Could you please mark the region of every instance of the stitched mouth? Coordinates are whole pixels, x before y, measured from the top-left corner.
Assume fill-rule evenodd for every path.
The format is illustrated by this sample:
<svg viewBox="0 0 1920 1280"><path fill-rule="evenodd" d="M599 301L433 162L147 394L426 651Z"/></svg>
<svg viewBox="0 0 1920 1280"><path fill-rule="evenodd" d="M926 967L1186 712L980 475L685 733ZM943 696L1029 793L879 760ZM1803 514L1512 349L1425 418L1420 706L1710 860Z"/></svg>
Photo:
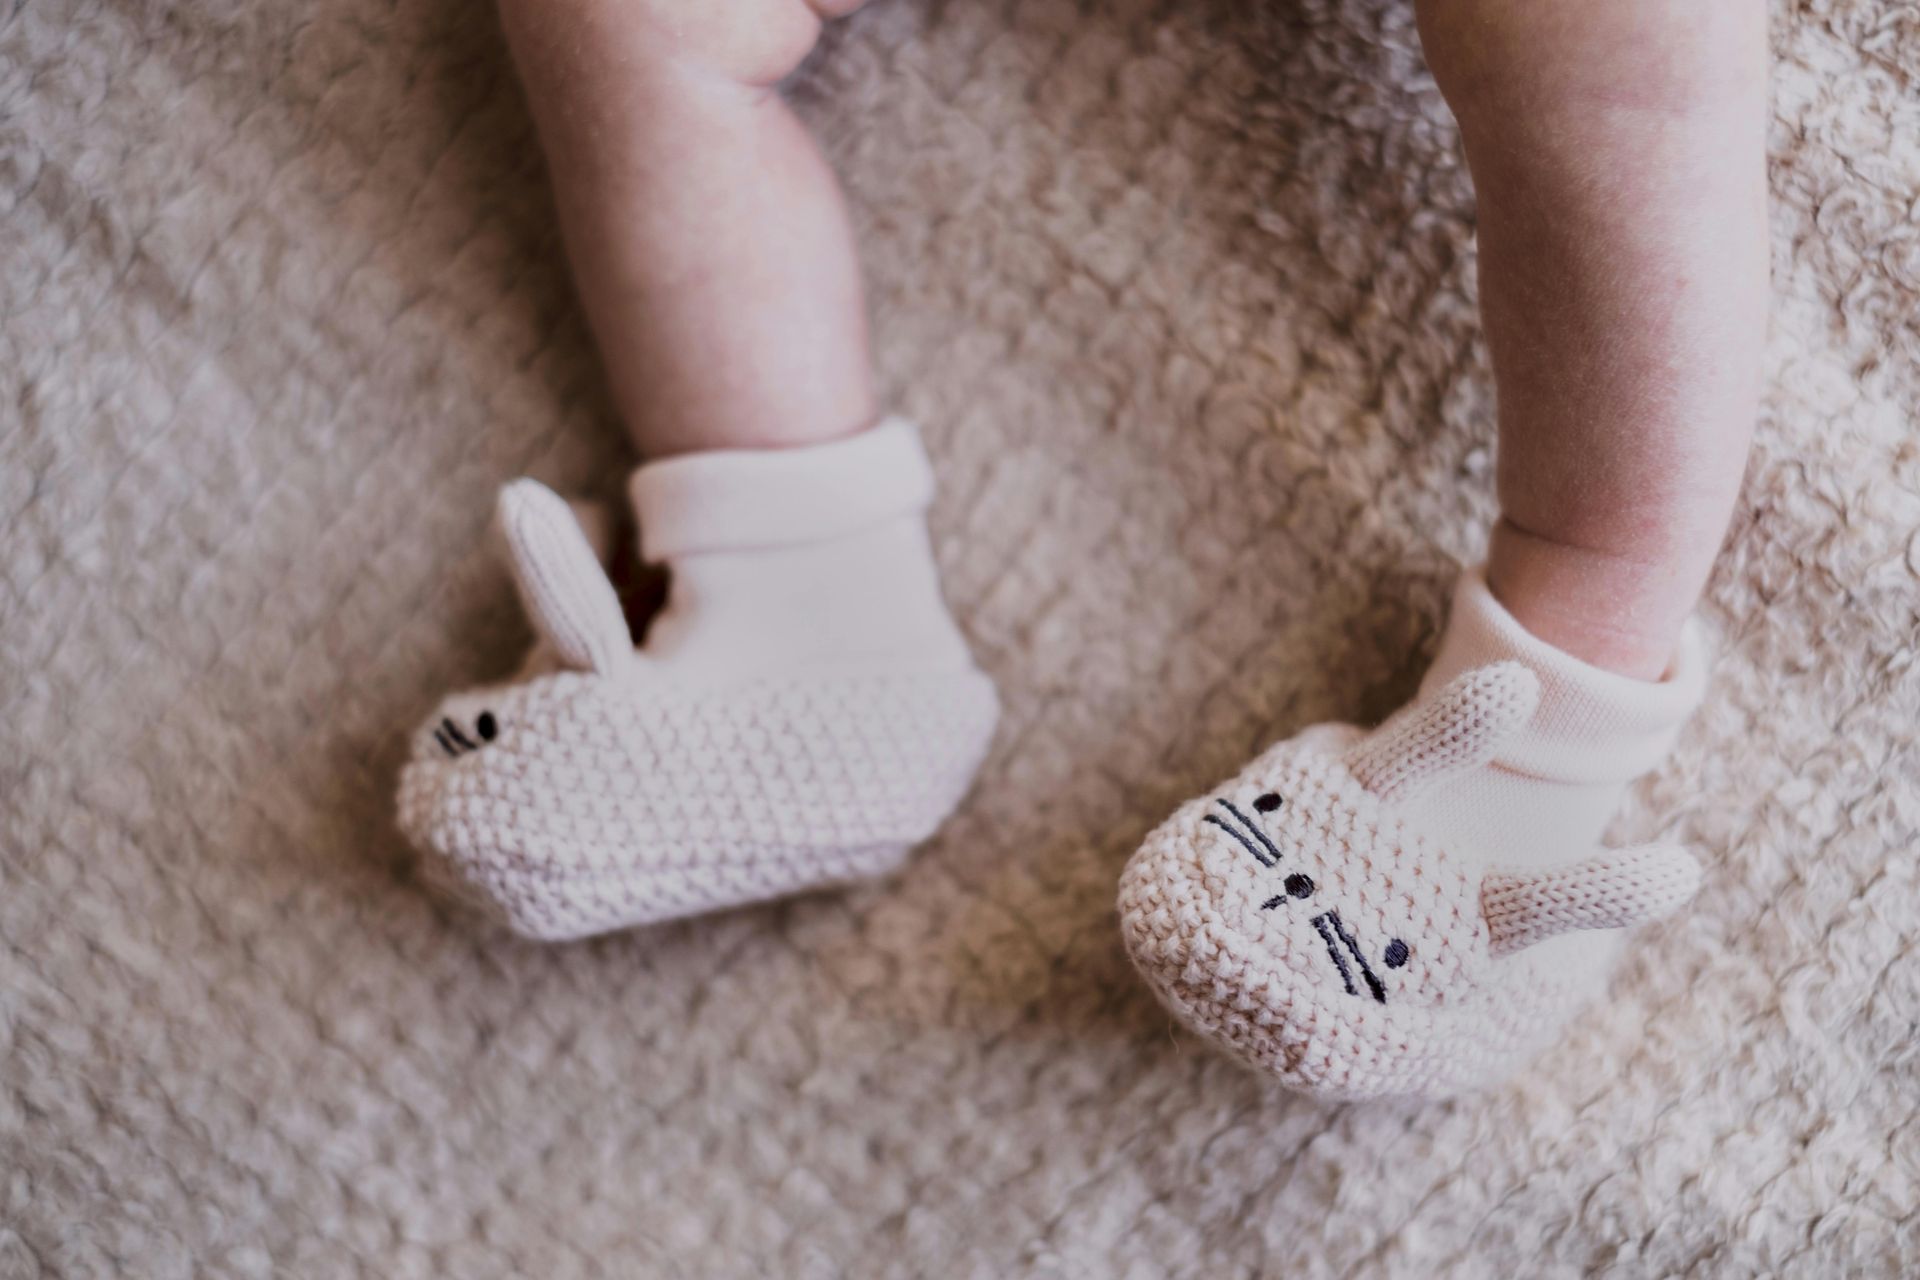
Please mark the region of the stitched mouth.
<svg viewBox="0 0 1920 1280"><path fill-rule="evenodd" d="M1311 922L1321 937L1349 995L1360 995L1360 989L1354 981L1356 967L1368 993L1379 1003L1386 1003L1385 986L1371 968L1357 942L1344 925L1337 910L1330 910L1312 918Z"/></svg>

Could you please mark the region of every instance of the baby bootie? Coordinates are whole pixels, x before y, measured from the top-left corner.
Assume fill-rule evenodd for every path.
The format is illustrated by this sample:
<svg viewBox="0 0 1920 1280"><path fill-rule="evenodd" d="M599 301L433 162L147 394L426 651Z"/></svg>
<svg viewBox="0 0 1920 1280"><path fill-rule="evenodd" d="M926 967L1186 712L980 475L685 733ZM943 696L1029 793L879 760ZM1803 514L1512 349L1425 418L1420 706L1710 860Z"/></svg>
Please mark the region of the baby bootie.
<svg viewBox="0 0 1920 1280"><path fill-rule="evenodd" d="M1343 724L1315 726L1267 750L1234 778L1186 805L1149 836L1122 873L1118 904L1124 942L1138 970L1165 1005L1195 1032L1295 1089L1331 1098L1443 1095L1499 1082L1546 1046L1563 1024L1604 987L1624 928L1677 910L1695 893L1700 871L1686 851L1666 843L1612 850L1597 843L1628 782L1663 759L1705 689L1706 646L1692 625L1665 680L1643 683L1587 665L1529 635L1493 597L1480 570L1462 577L1442 647L1415 700L1371 733Z"/></svg>
<svg viewBox="0 0 1920 1280"><path fill-rule="evenodd" d="M541 643L521 680L450 696L415 736L399 792L399 824L421 853L424 876L532 938L560 940L700 913L890 872L946 819L968 788L998 719L993 685L976 667L942 600L924 521L933 479L914 426L894 419L847 441L791 450L721 451L672 458L640 467L630 483L645 557L671 569L669 600L637 651L611 584L573 514L557 496L529 479L503 490L498 515L513 575Z"/></svg>

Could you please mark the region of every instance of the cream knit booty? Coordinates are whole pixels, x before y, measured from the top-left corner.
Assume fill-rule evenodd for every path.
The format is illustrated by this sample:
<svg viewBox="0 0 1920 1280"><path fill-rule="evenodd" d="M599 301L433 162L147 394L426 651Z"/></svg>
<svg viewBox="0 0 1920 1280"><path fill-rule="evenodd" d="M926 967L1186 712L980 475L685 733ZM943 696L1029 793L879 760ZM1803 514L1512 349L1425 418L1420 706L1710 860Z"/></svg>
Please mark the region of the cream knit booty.
<svg viewBox="0 0 1920 1280"><path fill-rule="evenodd" d="M1343 724L1316 726L1272 747L1234 778L1184 806L1150 835L1123 871L1118 902L1123 937L1136 966L1162 1001L1193 1030L1289 1086L1331 1098L1448 1094L1498 1082L1546 1046L1565 1022L1604 987L1623 928L1676 911L1695 893L1700 869L1684 850L1667 844L1605 849L1597 841L1629 781L1660 762L1705 689L1706 646L1692 625L1665 680L1642 683L1587 665L1529 635L1490 594L1480 570L1463 576L1442 647L1415 700L1371 733Z"/></svg>
<svg viewBox="0 0 1920 1280"><path fill-rule="evenodd" d="M528 479L502 491L498 517L522 601L542 639L522 681L450 696L416 735L399 791L400 826L422 853L425 877L534 938L560 940L700 913L892 871L945 820L968 788L998 719L994 689L972 660L942 601L923 519L933 479L914 427L895 419L847 441L787 451L712 451L642 466L631 481L645 555L672 568L669 601L637 652L614 592L576 517L556 495Z"/></svg>

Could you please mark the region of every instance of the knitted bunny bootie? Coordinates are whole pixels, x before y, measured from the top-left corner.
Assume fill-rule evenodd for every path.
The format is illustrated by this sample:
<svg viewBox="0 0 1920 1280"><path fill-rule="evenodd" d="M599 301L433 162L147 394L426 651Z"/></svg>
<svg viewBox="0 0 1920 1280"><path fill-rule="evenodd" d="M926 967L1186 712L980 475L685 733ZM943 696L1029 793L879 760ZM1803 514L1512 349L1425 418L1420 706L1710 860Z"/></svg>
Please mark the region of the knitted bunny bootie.
<svg viewBox="0 0 1920 1280"><path fill-rule="evenodd" d="M1694 627L1664 682L1638 682L1582 664L1521 630L1474 571L1463 579L1440 653L1417 698L1372 733L1342 724L1315 726L1267 750L1235 777L1184 806L1149 836L1122 873L1118 905L1125 946L1160 1001L1200 1036L1295 1089L1333 1099L1446 1095L1499 1082L1548 1045L1565 1022L1604 988L1623 928L1676 911L1694 895L1701 872L1688 852L1669 844L1603 849L1597 839L1629 781L1660 761L1704 690L1706 650Z"/></svg>
<svg viewBox="0 0 1920 1280"><path fill-rule="evenodd" d="M637 650L606 572L566 503L530 479L506 486L497 513L516 585L541 641L523 680L449 696L415 735L398 794L399 825L421 854L424 878L535 939L562 940L731 907L890 872L941 825L966 792L996 726L998 703L942 602L923 519L933 479L913 426L893 420L849 440L803 449L692 454L641 467L632 484L645 555L672 569L670 599Z"/></svg>

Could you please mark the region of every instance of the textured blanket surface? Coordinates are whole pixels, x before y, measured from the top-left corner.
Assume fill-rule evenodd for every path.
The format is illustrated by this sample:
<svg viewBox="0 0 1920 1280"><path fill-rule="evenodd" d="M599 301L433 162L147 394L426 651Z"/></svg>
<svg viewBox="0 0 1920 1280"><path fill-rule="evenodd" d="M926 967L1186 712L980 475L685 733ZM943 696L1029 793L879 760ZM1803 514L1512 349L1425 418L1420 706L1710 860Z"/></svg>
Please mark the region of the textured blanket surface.
<svg viewBox="0 0 1920 1280"><path fill-rule="evenodd" d="M444 690L506 673L529 637L485 534L496 487L523 472L566 490L612 493L629 462L561 263L539 157L492 18L454 0L17 0L0 11L0 1277L1900 1275L1920 1269L1919 747L1920 511L1920 7L1892 0L1804 0L1775 8L1775 311L1769 398L1744 497L1706 609L1722 650L1708 706L1618 829L1691 841L1709 871L1694 911L1642 937L1609 1002L1512 1088L1447 1105L1322 1107L1281 1094L1177 1033L1127 968L1114 928L1115 875L1148 827L1266 743L1314 720L1381 716L1420 674L1455 566L1478 555L1491 508L1491 390L1473 304L1471 187L1401 1L883 0L831 34L792 90L846 177L868 267L889 404L924 421L944 483L934 528L952 601L1008 702L995 750L963 814L891 882L558 949L514 941L421 893L391 819L404 733Z"/></svg>

